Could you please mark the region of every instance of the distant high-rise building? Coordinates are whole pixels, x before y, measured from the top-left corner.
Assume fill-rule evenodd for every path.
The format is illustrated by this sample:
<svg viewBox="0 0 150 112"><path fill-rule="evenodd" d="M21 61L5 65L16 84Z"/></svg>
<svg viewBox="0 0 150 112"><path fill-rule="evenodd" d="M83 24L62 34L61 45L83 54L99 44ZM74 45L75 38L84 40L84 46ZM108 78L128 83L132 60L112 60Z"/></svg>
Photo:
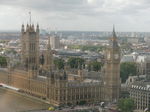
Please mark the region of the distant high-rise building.
<svg viewBox="0 0 150 112"><path fill-rule="evenodd" d="M58 35L54 35L52 36L51 36L50 40L51 48L54 49L59 49L60 47L60 39Z"/></svg>

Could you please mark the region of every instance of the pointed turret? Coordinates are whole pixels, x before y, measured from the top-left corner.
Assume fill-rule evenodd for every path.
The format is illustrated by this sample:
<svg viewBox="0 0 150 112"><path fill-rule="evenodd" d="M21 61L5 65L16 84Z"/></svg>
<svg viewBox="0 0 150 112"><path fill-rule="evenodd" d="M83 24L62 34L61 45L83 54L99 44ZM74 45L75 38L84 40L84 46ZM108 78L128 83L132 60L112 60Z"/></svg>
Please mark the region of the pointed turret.
<svg viewBox="0 0 150 112"><path fill-rule="evenodd" d="M26 29L26 33L29 29L29 25L27 23Z"/></svg>
<svg viewBox="0 0 150 112"><path fill-rule="evenodd" d="M34 25L33 23L31 27L33 31L35 31L34 26Z"/></svg>
<svg viewBox="0 0 150 112"><path fill-rule="evenodd" d="M37 24L36 31L37 32L39 32L39 24Z"/></svg>
<svg viewBox="0 0 150 112"><path fill-rule="evenodd" d="M50 39L50 35L48 38L47 50L51 50Z"/></svg>
<svg viewBox="0 0 150 112"><path fill-rule="evenodd" d="M22 24L22 27L21 32L24 33L24 24Z"/></svg>

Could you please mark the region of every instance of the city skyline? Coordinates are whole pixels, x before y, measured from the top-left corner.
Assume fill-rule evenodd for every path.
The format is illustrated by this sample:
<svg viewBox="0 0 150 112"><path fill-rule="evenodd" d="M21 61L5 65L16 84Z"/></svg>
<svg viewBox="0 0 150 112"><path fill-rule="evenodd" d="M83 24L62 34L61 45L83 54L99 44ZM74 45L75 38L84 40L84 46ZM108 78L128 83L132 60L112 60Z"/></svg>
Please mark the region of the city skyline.
<svg viewBox="0 0 150 112"><path fill-rule="evenodd" d="M32 14L32 23L39 23L42 29L49 28L52 30L63 30L86 31L111 31L113 23L114 24L115 24L117 31L131 31L144 32L148 32L150 31L149 26L150 21L149 18L150 2L146 0L131 0L133 1L127 0L82 0L42 0L44 1L38 0L32 0L28 1L24 0L1 0L0 3L1 8L0 9L0 21L1 19L0 26L0 30L19 30L22 23L26 24L28 22L29 24L29 13L31 10Z"/></svg>

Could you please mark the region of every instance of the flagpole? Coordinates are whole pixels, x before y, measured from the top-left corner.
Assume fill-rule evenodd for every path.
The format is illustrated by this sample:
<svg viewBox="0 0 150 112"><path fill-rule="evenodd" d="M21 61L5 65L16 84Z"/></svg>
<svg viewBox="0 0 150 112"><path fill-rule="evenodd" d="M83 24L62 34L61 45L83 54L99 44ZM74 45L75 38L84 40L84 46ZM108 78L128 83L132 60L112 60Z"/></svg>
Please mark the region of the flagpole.
<svg viewBox="0 0 150 112"><path fill-rule="evenodd" d="M29 12L29 22L31 26L31 12Z"/></svg>

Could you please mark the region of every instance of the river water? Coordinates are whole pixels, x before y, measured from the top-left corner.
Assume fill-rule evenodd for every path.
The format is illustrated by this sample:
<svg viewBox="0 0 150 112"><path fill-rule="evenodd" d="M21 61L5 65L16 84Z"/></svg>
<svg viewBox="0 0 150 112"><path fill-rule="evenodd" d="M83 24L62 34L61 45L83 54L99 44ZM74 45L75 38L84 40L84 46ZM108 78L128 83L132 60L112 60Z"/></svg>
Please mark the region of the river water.
<svg viewBox="0 0 150 112"><path fill-rule="evenodd" d="M19 112L29 110L44 109L46 108L45 104L33 99L29 98L30 97L25 97L21 95L15 94L11 92L4 89L0 88L0 112Z"/></svg>

